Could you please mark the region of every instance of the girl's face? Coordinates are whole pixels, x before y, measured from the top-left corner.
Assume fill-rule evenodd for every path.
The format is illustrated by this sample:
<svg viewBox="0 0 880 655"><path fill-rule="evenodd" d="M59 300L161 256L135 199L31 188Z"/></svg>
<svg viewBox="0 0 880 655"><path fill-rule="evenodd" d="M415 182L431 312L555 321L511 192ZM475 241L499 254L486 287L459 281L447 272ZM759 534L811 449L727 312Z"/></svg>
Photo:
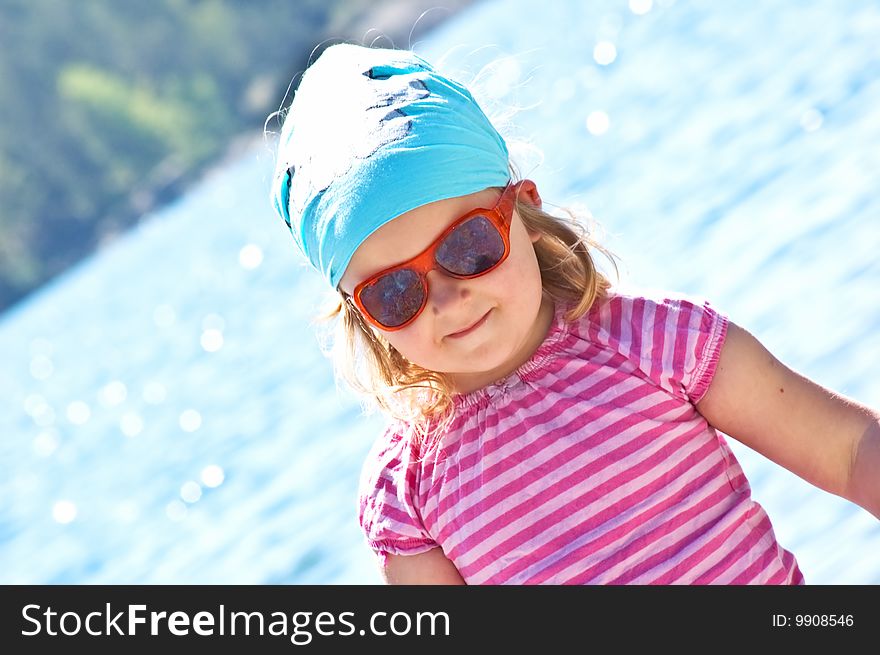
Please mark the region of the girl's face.
<svg viewBox="0 0 880 655"><path fill-rule="evenodd" d="M456 279L437 270L429 271L427 304L421 314L407 327L394 331L375 330L408 360L425 369L450 374L456 391L464 393L480 388L508 374L529 359L546 336L553 316L553 302L543 297L540 272L533 245L541 235L527 231L515 209L510 230L510 254L501 265L483 276L467 280ZM472 194L433 202L405 213L377 229L356 250L340 282L340 289L350 295L357 284L371 275L419 254L456 219L473 209L493 207L499 198L498 190L489 189ZM542 203L533 182L524 181L520 190L519 198L538 206Z"/></svg>

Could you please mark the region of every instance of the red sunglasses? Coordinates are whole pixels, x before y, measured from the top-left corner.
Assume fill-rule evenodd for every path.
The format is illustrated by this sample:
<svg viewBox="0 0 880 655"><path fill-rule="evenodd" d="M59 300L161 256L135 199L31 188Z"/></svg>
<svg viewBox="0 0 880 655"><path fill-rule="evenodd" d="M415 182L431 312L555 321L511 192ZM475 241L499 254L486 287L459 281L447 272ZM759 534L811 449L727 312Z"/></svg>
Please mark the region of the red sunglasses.
<svg viewBox="0 0 880 655"><path fill-rule="evenodd" d="M409 260L383 270L359 283L351 294L355 305L369 322L382 330L391 331L402 329L414 321L426 306L428 295L427 272L438 268L445 274L458 279L472 279L491 272L506 259L510 251L509 234L514 201L522 182L507 185L493 209L477 208L459 218L422 252Z"/></svg>

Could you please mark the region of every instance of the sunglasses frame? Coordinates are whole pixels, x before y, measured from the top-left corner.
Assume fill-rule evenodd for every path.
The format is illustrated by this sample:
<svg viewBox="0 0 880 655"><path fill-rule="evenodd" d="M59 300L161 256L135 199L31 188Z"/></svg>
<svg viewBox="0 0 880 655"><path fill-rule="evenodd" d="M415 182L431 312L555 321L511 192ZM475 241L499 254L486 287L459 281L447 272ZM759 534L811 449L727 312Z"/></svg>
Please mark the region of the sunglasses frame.
<svg viewBox="0 0 880 655"><path fill-rule="evenodd" d="M494 208L475 208L457 219L449 226L422 252L410 259L380 271L359 283L354 289L350 297L361 314L368 322L383 331L395 331L405 328L418 318L427 304L428 292L427 272L437 269L448 276L458 279L474 279L487 274L499 267L507 258L510 252L510 229L515 199L522 182L507 184ZM504 251L498 262L485 270L472 275L464 275L453 273L442 267L435 259L436 251L446 238L467 221L479 215L487 217L500 235L504 245ZM363 290L375 283L382 277L401 269L409 269L417 274L423 289L423 299L421 305L411 318L398 326L390 327L381 324L371 315L362 302L360 296Z"/></svg>

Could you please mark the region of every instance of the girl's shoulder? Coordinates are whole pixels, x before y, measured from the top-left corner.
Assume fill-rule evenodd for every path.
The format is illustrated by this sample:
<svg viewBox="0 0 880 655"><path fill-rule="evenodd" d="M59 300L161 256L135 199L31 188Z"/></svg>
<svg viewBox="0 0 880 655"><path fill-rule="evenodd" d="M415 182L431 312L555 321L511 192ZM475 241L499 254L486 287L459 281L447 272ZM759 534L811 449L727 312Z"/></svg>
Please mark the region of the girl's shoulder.
<svg viewBox="0 0 880 655"><path fill-rule="evenodd" d="M368 464L378 462L386 462L390 459L398 461L404 457L406 452L412 450L412 436L413 430L411 426L405 422L397 419L389 418L384 427L375 438L366 456L365 471Z"/></svg>
<svg viewBox="0 0 880 655"><path fill-rule="evenodd" d="M653 383L676 395L696 403L704 394L713 375L727 331L728 317L718 311L709 300L694 294L648 287L630 287L612 287L604 298L596 303L572 328L584 342L610 353L615 362L627 362Z"/></svg>
<svg viewBox="0 0 880 655"><path fill-rule="evenodd" d="M661 288L630 285L612 286L603 298L597 300L590 309L577 323L575 327L585 337L617 336L627 333L662 330L666 331L689 327L694 322L711 322L723 316L709 299L696 294Z"/></svg>
<svg viewBox="0 0 880 655"><path fill-rule="evenodd" d="M362 464L359 486L362 492L386 483L400 476L406 477L408 472L418 463L419 457L418 437L414 426L402 420L388 417L387 423L374 440Z"/></svg>

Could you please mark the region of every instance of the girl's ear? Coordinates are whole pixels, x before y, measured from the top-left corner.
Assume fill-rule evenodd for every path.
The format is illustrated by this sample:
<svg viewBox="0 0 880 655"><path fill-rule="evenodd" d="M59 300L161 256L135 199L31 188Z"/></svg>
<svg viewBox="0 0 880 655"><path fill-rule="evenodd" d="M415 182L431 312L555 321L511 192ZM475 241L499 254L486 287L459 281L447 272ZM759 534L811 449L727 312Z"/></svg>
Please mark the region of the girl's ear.
<svg viewBox="0 0 880 655"><path fill-rule="evenodd" d="M540 209L542 208L542 202L538 191L536 185L532 180L524 179L518 183L517 195L519 200ZM527 228L528 235L532 243L536 243L542 236L541 232Z"/></svg>
<svg viewBox="0 0 880 655"><path fill-rule="evenodd" d="M531 179L524 179L518 183L518 198L540 209L542 206L542 202L536 185Z"/></svg>

